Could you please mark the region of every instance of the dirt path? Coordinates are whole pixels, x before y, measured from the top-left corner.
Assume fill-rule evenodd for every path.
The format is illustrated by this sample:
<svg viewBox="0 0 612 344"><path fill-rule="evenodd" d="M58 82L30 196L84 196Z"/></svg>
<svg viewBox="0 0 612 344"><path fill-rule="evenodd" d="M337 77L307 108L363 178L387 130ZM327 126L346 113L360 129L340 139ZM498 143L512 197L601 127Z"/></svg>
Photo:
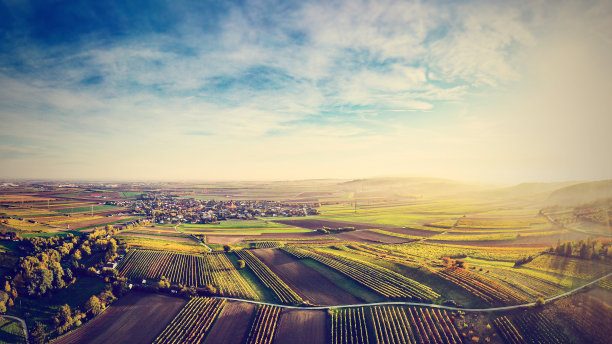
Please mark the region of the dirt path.
<svg viewBox="0 0 612 344"><path fill-rule="evenodd" d="M299 294L305 300L307 300L316 305L334 305L360 302L361 300L336 285L318 272L278 249L258 249L250 251L260 259L275 273L293 290Z"/></svg>

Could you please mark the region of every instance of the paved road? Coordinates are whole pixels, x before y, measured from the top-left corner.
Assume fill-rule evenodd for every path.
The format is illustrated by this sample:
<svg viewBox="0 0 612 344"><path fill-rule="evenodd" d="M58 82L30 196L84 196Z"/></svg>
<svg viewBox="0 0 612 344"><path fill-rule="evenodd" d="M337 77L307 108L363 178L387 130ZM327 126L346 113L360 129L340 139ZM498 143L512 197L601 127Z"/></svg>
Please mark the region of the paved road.
<svg viewBox="0 0 612 344"><path fill-rule="evenodd" d="M432 304L428 303L393 301L374 303L367 303L346 305L330 306L319 306L313 307L303 306L293 306L278 304L242 299L223 297L213 297L228 300L246 302L255 304L276 306L278 307L292 309L317 310L325 310L333 308L351 308L369 306L394 305L398 305L419 306L442 309L454 311L475 312L485 312L504 311L531 307L535 306L535 302L518 305L484 308L464 308L440 305ZM612 272L586 284L580 287L575 288L569 291L547 299L544 301L547 303L565 297L594 284L605 278L612 276Z"/></svg>
<svg viewBox="0 0 612 344"><path fill-rule="evenodd" d="M29 342L28 337L28 333L27 326L24 320L18 317L6 315L0 315L0 317L12 319L20 322L24 330L25 340L26 344L30 343Z"/></svg>

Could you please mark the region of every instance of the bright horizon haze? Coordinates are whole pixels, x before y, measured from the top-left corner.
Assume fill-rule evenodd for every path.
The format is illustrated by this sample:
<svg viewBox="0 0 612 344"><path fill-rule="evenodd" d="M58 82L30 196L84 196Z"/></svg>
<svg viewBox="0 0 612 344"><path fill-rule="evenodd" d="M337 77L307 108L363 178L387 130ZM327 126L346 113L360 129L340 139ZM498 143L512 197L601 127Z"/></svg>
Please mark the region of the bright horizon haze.
<svg viewBox="0 0 612 344"><path fill-rule="evenodd" d="M242 1L236 2L84 1L0 2L0 178L28 178L106 180L285 180L410 175L473 181L509 183L612 179L612 62L612 3L608 1L467 1L457 2L367 1Z"/></svg>

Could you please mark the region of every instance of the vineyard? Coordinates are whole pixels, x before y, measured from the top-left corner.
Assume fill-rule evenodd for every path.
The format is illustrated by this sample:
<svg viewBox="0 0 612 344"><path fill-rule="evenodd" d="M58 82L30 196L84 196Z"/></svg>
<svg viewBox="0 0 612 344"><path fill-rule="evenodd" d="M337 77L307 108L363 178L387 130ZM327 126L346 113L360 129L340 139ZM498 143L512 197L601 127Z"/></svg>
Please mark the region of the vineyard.
<svg viewBox="0 0 612 344"><path fill-rule="evenodd" d="M559 294L563 291L562 286L558 283L562 281L555 282L534 276L527 275L522 272L527 270L509 268L487 267L487 274L488 276L507 283L521 292L527 295L531 298L544 297L550 297Z"/></svg>
<svg viewBox="0 0 612 344"><path fill-rule="evenodd" d="M449 267L438 272L438 275L459 286L489 303L524 303L527 299L517 292L488 277L457 267Z"/></svg>
<svg viewBox="0 0 612 344"><path fill-rule="evenodd" d="M569 343L570 341L563 331L561 327L555 324L546 316L545 316L540 312L533 312L525 311L513 316L512 320L517 329L528 343L554 344Z"/></svg>
<svg viewBox="0 0 612 344"><path fill-rule="evenodd" d="M563 318L567 319L568 324L573 327L591 343L610 343L610 333L612 333L612 307L610 304L590 295L581 294L570 298L562 300L554 304L556 312Z"/></svg>
<svg viewBox="0 0 612 344"><path fill-rule="evenodd" d="M201 343L205 337L215 320L222 310L225 304L226 300L198 297L190 300L187 304L154 341L154 344L189 343Z"/></svg>
<svg viewBox="0 0 612 344"><path fill-rule="evenodd" d="M443 344L459 344L463 343L456 327L448 312L439 310L418 307L396 306L377 306L368 308L354 308L334 310L330 312L331 320L331 344L371 343L382 344L415 344L420 343ZM369 322L371 326L367 327Z"/></svg>
<svg viewBox="0 0 612 344"><path fill-rule="evenodd" d="M598 286L605 289L612 291L612 278L608 278L604 279L599 282L598 281Z"/></svg>
<svg viewBox="0 0 612 344"><path fill-rule="evenodd" d="M330 311L331 321L331 344L369 344L366 321L365 318L365 313L363 308L349 308Z"/></svg>
<svg viewBox="0 0 612 344"><path fill-rule="evenodd" d="M120 276L136 280L145 279L158 279L164 275L172 284L180 284L188 286L201 287L208 285L214 285L222 295L242 298L259 299L251 287L241 276L224 253L209 254L203 256L169 252L170 251L138 250L130 250L117 267Z"/></svg>
<svg viewBox="0 0 612 344"><path fill-rule="evenodd" d="M493 322L501 336L507 344L521 344L526 343L524 339L512 322L508 318L507 316L503 316L496 318Z"/></svg>
<svg viewBox="0 0 612 344"><path fill-rule="evenodd" d="M273 272L262 262L249 251L247 250L239 250L235 252L240 258L244 260L246 264L262 282L267 287L271 289L281 302L285 303L298 304L303 302L302 298L298 295L288 286Z"/></svg>
<svg viewBox="0 0 612 344"><path fill-rule="evenodd" d="M379 266L373 264L323 252L315 249L308 250L301 248L284 248L285 252L289 253L300 259L309 258L325 265L343 274L379 294L389 298L405 298L421 300L429 300L438 298L441 296L427 286L423 285L404 276Z"/></svg>
<svg viewBox="0 0 612 344"><path fill-rule="evenodd" d="M261 305L258 309L255 319L249 333L249 335L246 344L271 344L276 333L278 321L281 309L278 307L266 305Z"/></svg>
<svg viewBox="0 0 612 344"><path fill-rule="evenodd" d="M456 328L447 312L434 309L415 307L391 306L384 307L371 307L370 310L372 319L374 324L376 343L389 343L394 344L409 343L456 344L463 343Z"/></svg>
<svg viewBox="0 0 612 344"><path fill-rule="evenodd" d="M282 247L283 245L283 243L279 241L259 241L257 242L250 243L253 248L273 248Z"/></svg>
<svg viewBox="0 0 612 344"><path fill-rule="evenodd" d="M587 280L606 274L610 271L610 266L604 263L592 260L585 260L577 258L564 257L551 255L543 255L524 265L525 267L558 274Z"/></svg>

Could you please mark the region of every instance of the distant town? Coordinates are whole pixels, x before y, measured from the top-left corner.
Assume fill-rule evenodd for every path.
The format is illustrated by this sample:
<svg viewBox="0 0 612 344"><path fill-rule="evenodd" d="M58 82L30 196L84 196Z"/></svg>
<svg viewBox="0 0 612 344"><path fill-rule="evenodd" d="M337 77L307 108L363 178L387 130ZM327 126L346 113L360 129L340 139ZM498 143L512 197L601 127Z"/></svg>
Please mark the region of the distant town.
<svg viewBox="0 0 612 344"><path fill-rule="evenodd" d="M140 215L151 219L152 223L182 223L203 224L216 222L230 219L247 220L259 217L296 217L314 215L318 215L318 203L292 203L276 201L256 200L200 200L192 198L182 198L164 193L144 193L136 200L108 201L104 204L124 207L133 215Z"/></svg>

